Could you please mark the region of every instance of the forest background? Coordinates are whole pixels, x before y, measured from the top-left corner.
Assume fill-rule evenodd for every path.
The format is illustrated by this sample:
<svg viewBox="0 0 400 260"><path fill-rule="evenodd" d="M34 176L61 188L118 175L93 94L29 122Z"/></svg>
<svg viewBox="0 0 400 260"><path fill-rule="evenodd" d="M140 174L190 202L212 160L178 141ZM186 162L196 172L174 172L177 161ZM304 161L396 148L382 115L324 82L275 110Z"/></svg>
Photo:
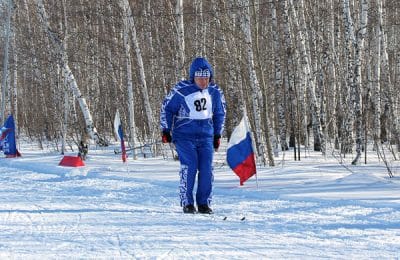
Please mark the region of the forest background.
<svg viewBox="0 0 400 260"><path fill-rule="evenodd" d="M400 38L400 3L396 0L241 0L234 1L216 0L193 1L153 0L148 1L72 0L51 1L35 0L1 0L0 5L0 28L1 100L0 123L12 112L17 123L18 136L26 137L42 146L49 142L59 151L71 148L83 138L89 138L101 145L105 145L114 139L113 121L115 113L119 110L130 148L149 143L156 153L160 144L159 113L161 101L178 80L187 77L189 64L195 56L205 56L213 66L216 82L224 92L227 104L226 138L245 113L249 117L260 163L274 165L274 153L302 145L325 154L327 145L333 146L341 156L352 155L354 164L360 163L365 145L372 145L378 153L384 146L390 148L394 159L398 157L400 138L399 126Z"/></svg>

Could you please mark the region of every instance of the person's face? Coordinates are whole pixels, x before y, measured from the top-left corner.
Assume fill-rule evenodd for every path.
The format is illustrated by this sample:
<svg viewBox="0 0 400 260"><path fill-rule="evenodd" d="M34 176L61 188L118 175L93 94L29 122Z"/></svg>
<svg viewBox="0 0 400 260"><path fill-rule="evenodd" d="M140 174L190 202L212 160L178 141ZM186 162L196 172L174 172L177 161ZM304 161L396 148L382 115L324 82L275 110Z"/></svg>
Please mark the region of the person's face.
<svg viewBox="0 0 400 260"><path fill-rule="evenodd" d="M202 89L204 89L208 87L209 82L209 78L207 77L194 77L194 80L197 86L198 86Z"/></svg>

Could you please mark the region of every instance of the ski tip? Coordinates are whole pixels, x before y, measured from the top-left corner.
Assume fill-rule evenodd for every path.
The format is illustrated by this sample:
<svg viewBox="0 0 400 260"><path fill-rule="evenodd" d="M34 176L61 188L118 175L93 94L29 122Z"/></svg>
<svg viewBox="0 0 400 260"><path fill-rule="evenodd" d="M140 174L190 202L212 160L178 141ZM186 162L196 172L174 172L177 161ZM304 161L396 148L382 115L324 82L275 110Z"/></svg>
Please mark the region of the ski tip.
<svg viewBox="0 0 400 260"><path fill-rule="evenodd" d="M225 216L224 215L223 220L226 220L228 218Z"/></svg>
<svg viewBox="0 0 400 260"><path fill-rule="evenodd" d="M243 220L247 219L243 216L241 219L241 221L245 221Z"/></svg>

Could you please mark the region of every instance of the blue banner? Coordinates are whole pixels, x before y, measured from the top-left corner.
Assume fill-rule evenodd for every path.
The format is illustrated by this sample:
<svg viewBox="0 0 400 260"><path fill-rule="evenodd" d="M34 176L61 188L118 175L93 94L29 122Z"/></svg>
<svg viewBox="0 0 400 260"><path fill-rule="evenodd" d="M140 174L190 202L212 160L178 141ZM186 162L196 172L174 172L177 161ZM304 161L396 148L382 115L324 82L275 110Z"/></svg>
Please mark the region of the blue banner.
<svg viewBox="0 0 400 260"><path fill-rule="evenodd" d="M12 115L10 115L7 119L4 125L1 129L0 142L2 142L2 148L6 157L10 158L15 157L21 156L16 147L15 132L15 124L14 119Z"/></svg>

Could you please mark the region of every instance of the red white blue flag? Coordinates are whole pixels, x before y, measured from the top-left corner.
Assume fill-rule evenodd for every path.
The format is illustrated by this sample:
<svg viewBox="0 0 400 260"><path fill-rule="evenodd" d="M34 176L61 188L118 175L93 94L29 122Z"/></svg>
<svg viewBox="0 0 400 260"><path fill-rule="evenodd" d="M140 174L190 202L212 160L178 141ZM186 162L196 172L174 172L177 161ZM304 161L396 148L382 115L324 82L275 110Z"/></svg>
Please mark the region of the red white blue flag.
<svg viewBox="0 0 400 260"><path fill-rule="evenodd" d="M122 161L125 162L126 162L127 157L125 144L124 141L123 131L121 122L120 118L119 111L117 110L114 121L114 129L117 136L121 143L121 147Z"/></svg>
<svg viewBox="0 0 400 260"><path fill-rule="evenodd" d="M227 162L230 167L236 174L240 179L240 185L243 185L243 183L256 173L256 168L255 159L250 130L248 126L247 119L246 117L243 117L240 123L234 130L231 135L228 146L227 153Z"/></svg>
<svg viewBox="0 0 400 260"><path fill-rule="evenodd" d="M19 152L16 147L15 132L15 124L14 119L12 115L9 115L4 125L1 129L0 140L2 148L3 151L7 158L12 158L22 156Z"/></svg>

